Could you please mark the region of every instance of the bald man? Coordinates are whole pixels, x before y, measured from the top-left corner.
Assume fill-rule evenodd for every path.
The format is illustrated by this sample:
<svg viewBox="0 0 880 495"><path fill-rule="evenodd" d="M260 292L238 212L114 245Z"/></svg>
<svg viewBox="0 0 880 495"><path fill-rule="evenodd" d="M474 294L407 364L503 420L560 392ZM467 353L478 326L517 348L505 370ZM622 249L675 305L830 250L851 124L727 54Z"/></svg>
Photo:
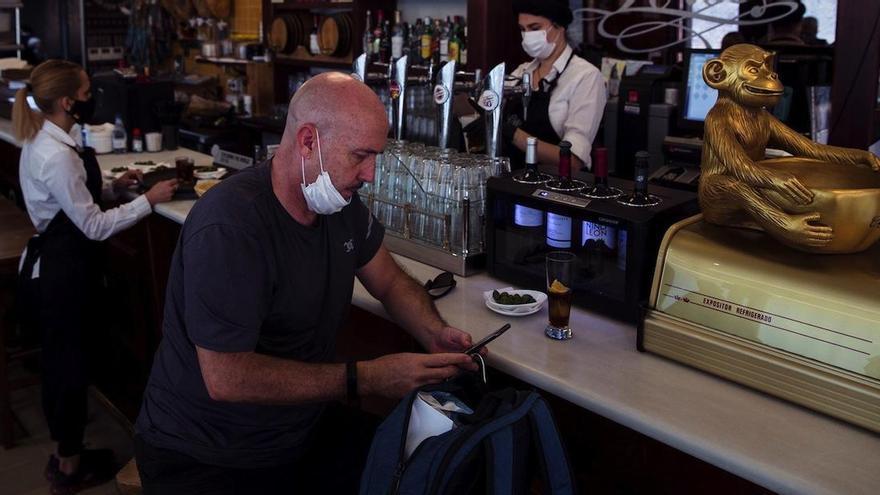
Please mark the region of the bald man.
<svg viewBox="0 0 880 495"><path fill-rule="evenodd" d="M270 162L242 171L212 189L194 206L181 231L170 272L161 340L136 426L135 451L145 493L354 493L376 424L332 402L368 394L398 399L419 386L439 382L476 365L461 351L472 343L469 334L446 325L421 286L401 270L382 245L384 229L357 197L357 189L374 178L376 156L384 149L388 128L383 105L368 87L346 75L334 73L312 77L293 97L280 147ZM396 354L358 363L332 364L336 334L348 314L355 275L388 312L428 350L431 354Z"/></svg>

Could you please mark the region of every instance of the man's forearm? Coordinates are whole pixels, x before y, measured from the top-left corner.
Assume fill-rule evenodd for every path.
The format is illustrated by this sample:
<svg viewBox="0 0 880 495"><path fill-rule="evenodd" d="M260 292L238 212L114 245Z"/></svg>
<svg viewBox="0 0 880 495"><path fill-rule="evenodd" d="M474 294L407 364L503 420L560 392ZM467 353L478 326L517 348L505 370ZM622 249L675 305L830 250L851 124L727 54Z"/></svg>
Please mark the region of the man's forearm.
<svg viewBox="0 0 880 495"><path fill-rule="evenodd" d="M402 271L391 286L388 297L384 298L383 305L392 318L422 344L425 348L429 348L430 343L435 333L440 331L446 324L440 315L426 291L410 276Z"/></svg>
<svg viewBox="0 0 880 495"><path fill-rule="evenodd" d="M341 364L314 364L282 359L252 352L232 353L216 352L197 347L198 357L203 377L209 394L213 400L232 402L242 402L268 404L303 404L344 399L346 395L345 365Z"/></svg>

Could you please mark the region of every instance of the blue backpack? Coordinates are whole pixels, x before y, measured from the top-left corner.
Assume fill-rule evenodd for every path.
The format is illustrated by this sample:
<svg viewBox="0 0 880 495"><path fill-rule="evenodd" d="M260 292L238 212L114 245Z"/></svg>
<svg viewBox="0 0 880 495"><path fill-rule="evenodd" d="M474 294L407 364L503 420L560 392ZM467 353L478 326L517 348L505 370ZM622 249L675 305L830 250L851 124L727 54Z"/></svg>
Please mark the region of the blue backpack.
<svg viewBox="0 0 880 495"><path fill-rule="evenodd" d="M409 394L380 425L373 440L361 482L360 495L466 494L473 493L504 495L529 494L533 475L538 475L543 482L544 492L549 495L574 494L575 490L564 448L547 404L537 393L509 389L485 393L475 393L472 387L464 387L453 382L424 388ZM406 438L413 403L419 391L437 391L451 392L475 410L473 414L461 417L461 425L445 433L428 438L421 443L407 460L403 461Z"/></svg>

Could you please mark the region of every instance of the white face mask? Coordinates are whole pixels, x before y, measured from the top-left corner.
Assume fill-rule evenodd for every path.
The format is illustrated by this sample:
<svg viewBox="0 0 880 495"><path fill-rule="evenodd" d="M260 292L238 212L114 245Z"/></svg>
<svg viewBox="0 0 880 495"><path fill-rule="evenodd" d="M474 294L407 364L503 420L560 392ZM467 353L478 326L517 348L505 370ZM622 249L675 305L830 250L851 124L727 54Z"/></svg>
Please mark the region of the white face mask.
<svg viewBox="0 0 880 495"><path fill-rule="evenodd" d="M541 60L545 59L551 55L557 43L547 41L547 30L541 30L539 31L522 31L522 46L524 51L531 57Z"/></svg>
<svg viewBox="0 0 880 495"><path fill-rule="evenodd" d="M319 133L315 128L319 165L320 163L321 172L314 183L306 185L304 167L304 157L301 156L301 161L303 177L303 181L301 185L306 202L309 209L318 214L325 215L330 215L339 211L349 204L351 200L345 200L332 183L330 176L323 168L323 164Z"/></svg>

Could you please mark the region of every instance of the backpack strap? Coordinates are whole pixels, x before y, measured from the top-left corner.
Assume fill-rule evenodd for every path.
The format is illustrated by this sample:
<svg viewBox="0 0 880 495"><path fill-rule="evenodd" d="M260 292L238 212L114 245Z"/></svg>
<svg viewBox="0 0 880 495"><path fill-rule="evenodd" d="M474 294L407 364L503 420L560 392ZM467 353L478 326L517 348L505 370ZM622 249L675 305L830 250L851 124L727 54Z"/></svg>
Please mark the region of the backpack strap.
<svg viewBox="0 0 880 495"><path fill-rule="evenodd" d="M537 453L539 468L546 493L550 495L569 495L575 493L573 479L565 450L562 444L560 436L549 408L543 398L539 397L534 402L529 412L533 434L533 438L537 445Z"/></svg>
<svg viewBox="0 0 880 495"><path fill-rule="evenodd" d="M487 494L508 495L514 493L514 441L513 428L502 428L491 435L486 444L487 470L486 477L488 485Z"/></svg>

